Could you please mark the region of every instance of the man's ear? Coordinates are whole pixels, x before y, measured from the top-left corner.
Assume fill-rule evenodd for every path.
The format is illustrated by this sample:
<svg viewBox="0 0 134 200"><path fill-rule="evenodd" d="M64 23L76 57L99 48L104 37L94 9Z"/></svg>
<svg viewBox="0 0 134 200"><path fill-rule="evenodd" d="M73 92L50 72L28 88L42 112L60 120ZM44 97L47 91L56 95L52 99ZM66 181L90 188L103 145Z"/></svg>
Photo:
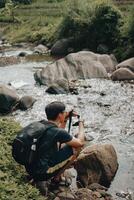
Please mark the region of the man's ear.
<svg viewBox="0 0 134 200"><path fill-rule="evenodd" d="M62 116L62 113L59 113L57 117L57 120L61 120Z"/></svg>

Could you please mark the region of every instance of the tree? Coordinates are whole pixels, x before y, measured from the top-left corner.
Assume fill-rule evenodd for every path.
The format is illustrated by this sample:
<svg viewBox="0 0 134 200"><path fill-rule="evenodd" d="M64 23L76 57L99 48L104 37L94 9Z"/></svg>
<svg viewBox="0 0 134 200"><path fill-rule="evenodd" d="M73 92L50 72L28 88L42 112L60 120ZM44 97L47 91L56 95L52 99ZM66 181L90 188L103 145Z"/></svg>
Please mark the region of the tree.
<svg viewBox="0 0 134 200"><path fill-rule="evenodd" d="M12 0L13 2L18 3L27 4L31 4L32 2L32 0Z"/></svg>
<svg viewBox="0 0 134 200"><path fill-rule="evenodd" d="M0 8L6 7L5 6L6 0L0 0Z"/></svg>
<svg viewBox="0 0 134 200"><path fill-rule="evenodd" d="M5 8L3 8L2 13L5 15L9 16L12 22L18 21L18 20L15 16L15 9L18 7L16 6L15 5L11 0L7 0L7 2L5 4Z"/></svg>

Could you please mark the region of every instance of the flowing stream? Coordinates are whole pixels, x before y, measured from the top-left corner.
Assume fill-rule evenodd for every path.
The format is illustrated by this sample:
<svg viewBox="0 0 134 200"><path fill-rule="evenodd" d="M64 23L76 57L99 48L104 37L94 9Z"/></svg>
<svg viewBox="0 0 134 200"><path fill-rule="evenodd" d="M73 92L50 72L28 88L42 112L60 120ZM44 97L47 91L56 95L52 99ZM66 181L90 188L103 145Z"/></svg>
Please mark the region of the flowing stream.
<svg viewBox="0 0 134 200"><path fill-rule="evenodd" d="M31 122L45 118L44 108L49 102L57 100L62 101L67 105L68 109L73 108L80 113L85 121L85 127L86 137L89 141L89 145L100 143L111 143L115 148L118 157L119 167L114 179L111 184L109 191L114 197L114 199L122 199L115 194L118 193L128 193L133 195L134 191L134 100L134 86L132 83L114 82L110 80L98 79L80 80L79 95L50 95L45 92L46 88L44 85L40 87L36 85L33 76L34 71L45 66L49 62L47 61L35 62L31 61L29 62L25 62L15 65L3 67L0 67L0 84L6 84L10 83L14 87L15 87L20 97L24 95L30 95L37 99L32 109L30 109L24 112L20 111L19 110L13 113L13 117L18 121L19 121L23 127ZM77 128L72 127L72 132L76 132Z"/></svg>

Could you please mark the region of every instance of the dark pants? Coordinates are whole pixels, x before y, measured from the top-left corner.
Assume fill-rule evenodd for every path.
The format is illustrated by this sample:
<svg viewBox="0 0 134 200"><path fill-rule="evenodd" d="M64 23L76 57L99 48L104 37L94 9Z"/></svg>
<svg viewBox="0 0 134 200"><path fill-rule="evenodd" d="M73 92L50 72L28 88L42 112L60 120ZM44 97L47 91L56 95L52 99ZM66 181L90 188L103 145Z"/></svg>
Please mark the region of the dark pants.
<svg viewBox="0 0 134 200"><path fill-rule="evenodd" d="M47 178L48 179L57 175L64 167L70 160L73 154L73 150L72 147L71 147L67 145L64 146L64 147L59 150L59 151L54 154L52 158L48 164L49 164L49 169L48 169L46 174Z"/></svg>
<svg viewBox="0 0 134 200"><path fill-rule="evenodd" d="M36 166L34 167L35 166L28 167L30 166L24 166L26 167L26 171L32 176L35 181L45 181L55 176L63 169L65 165L69 162L73 155L73 151L72 147L68 146L70 145L66 145L58 151L54 153L52 157L51 156L51 160L48 161L48 166L49 166L47 170L46 171L42 173L36 171Z"/></svg>

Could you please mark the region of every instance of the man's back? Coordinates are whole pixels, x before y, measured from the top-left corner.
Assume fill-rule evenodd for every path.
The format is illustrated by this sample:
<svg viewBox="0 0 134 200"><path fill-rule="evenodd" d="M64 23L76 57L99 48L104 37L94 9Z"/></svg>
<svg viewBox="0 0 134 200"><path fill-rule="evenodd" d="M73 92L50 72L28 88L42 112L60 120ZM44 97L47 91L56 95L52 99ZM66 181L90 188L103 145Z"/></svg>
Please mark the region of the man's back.
<svg viewBox="0 0 134 200"><path fill-rule="evenodd" d="M47 171L50 165L51 165L55 158L55 153L59 151L58 143L64 143L69 141L73 138L67 132L67 131L61 128L59 128L54 124L50 122L46 121L44 121L45 125L47 128L47 129L41 138L40 141L38 149L38 155L37 159L35 163L31 165L27 165L26 168L27 172L36 178L38 178Z"/></svg>

